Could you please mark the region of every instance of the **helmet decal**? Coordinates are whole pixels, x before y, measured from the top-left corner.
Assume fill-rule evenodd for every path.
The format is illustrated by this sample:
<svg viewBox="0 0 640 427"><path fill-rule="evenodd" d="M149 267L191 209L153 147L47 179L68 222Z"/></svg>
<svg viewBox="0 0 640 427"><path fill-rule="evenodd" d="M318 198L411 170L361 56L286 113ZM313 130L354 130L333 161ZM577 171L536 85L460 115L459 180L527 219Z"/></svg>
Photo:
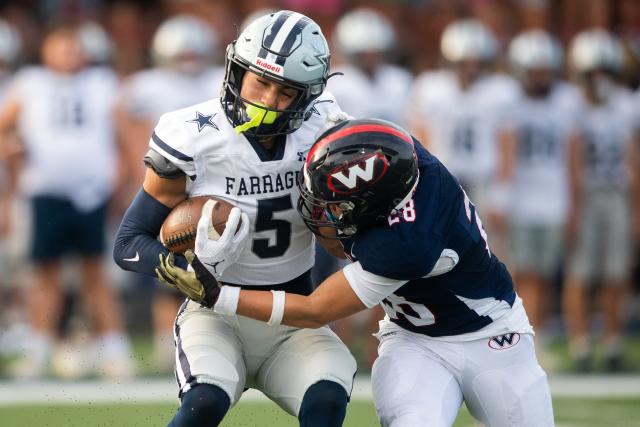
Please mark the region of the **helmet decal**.
<svg viewBox="0 0 640 427"><path fill-rule="evenodd" d="M283 70L282 66L267 61L263 59L257 58L256 57L255 64L256 65L273 73L282 76L283 74Z"/></svg>
<svg viewBox="0 0 640 427"><path fill-rule="evenodd" d="M377 151L347 164L339 166L328 175L328 180L327 185L332 191L338 194L348 194L360 191L374 184L386 174L389 166L389 162L381 151Z"/></svg>
<svg viewBox="0 0 640 427"><path fill-rule="evenodd" d="M264 63L273 66L284 66L287 58L293 49L298 48L294 44L302 34L302 30L311 22L308 18L301 14L289 11L284 11L278 18L271 27L265 31L269 31L266 35L264 39L263 45L258 54L258 57L264 59ZM267 68L268 70L273 72L274 70ZM257 62L257 65L263 65Z"/></svg>

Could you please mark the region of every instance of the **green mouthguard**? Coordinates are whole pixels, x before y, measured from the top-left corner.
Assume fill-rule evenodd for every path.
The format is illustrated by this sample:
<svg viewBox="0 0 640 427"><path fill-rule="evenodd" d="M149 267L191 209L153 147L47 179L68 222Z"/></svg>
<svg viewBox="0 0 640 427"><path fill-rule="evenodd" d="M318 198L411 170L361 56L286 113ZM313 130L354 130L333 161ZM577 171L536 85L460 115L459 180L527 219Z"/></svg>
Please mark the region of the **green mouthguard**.
<svg viewBox="0 0 640 427"><path fill-rule="evenodd" d="M249 104L246 107L247 115L252 119L247 122L237 126L234 129L238 134L258 126L261 124L270 124L274 123L277 117L277 112L261 108L266 106L263 104L259 104L260 106Z"/></svg>

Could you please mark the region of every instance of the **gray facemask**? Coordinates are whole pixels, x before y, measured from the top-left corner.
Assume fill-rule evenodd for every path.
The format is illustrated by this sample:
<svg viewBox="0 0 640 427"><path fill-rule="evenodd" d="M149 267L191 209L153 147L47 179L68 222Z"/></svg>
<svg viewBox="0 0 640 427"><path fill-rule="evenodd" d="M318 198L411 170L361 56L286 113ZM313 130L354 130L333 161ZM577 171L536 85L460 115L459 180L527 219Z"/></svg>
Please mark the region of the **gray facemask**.
<svg viewBox="0 0 640 427"><path fill-rule="evenodd" d="M615 83L611 77L604 75L596 75L593 80L593 92L598 101L605 103L610 99L611 95L614 91L615 87Z"/></svg>

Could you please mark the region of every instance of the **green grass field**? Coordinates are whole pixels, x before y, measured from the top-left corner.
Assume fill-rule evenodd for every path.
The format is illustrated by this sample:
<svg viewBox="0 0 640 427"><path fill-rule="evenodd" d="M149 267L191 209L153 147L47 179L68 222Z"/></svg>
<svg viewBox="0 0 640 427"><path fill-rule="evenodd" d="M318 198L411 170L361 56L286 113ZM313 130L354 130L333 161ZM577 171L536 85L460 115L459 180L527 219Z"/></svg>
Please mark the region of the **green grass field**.
<svg viewBox="0 0 640 427"><path fill-rule="evenodd" d="M0 424L4 427L30 427L34 426L59 427L89 426L128 427L165 426L176 409L176 405L168 404L121 404L97 405L87 405L67 406L61 405L49 406L45 405L39 406L28 405L22 406L0 407ZM640 426L640 399L589 399L559 398L554 400L557 427L601 427L629 427ZM261 426L294 427L298 425L294 418L286 414L271 402L241 402L230 411L222 426ZM372 402L356 401L349 406L345 427L365 427L378 425ZM456 422L457 427L474 426L473 420L464 408Z"/></svg>

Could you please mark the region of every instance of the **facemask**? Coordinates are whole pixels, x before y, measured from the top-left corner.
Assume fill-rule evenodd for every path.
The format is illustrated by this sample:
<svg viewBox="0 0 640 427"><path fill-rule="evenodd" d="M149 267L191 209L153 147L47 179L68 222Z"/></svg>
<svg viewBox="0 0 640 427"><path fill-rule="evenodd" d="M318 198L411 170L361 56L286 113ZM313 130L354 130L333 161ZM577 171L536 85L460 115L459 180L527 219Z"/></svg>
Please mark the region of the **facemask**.
<svg viewBox="0 0 640 427"><path fill-rule="evenodd" d="M603 102L607 102L615 88L615 84L613 80L608 76L600 74L594 77L592 82L594 95L598 101Z"/></svg>

